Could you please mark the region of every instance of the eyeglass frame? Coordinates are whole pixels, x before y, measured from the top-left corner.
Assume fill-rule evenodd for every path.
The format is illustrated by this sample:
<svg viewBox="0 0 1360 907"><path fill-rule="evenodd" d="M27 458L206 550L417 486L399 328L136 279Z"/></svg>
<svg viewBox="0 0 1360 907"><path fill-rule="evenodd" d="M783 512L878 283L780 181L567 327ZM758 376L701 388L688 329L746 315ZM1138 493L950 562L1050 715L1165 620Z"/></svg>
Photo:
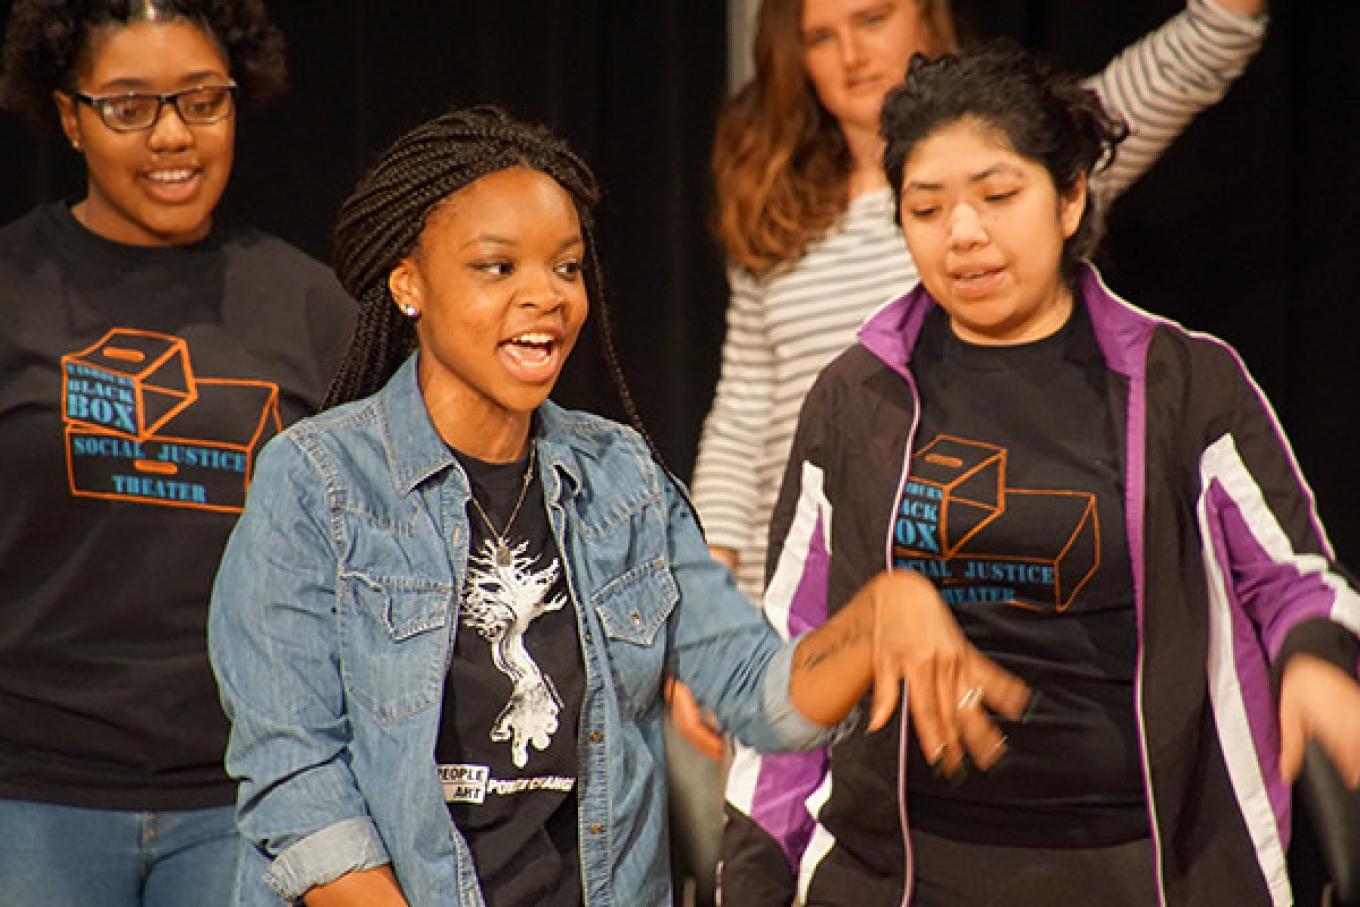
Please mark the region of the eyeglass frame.
<svg viewBox="0 0 1360 907"><path fill-rule="evenodd" d="M120 134L129 134L154 129L159 122L167 104L171 105L183 123L190 126L206 126L220 122L232 114L236 106L239 87L234 81L222 84L198 85L166 93L144 92L125 92L101 95L92 95L74 90L65 92L72 98L89 106L96 114L105 127ZM126 127L113 125L108 120L102 105L122 99L139 98L156 99L157 105L153 118L144 126ZM207 120L188 118L180 107L180 98L190 94L209 89L225 90L230 100L226 110L220 116Z"/></svg>

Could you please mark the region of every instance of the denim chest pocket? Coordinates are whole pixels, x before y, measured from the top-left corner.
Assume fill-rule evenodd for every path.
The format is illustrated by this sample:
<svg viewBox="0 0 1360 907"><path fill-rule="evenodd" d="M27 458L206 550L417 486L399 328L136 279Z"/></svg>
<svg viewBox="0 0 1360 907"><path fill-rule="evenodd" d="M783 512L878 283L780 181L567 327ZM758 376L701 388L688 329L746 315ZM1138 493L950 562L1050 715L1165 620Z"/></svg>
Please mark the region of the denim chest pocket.
<svg viewBox="0 0 1360 907"><path fill-rule="evenodd" d="M624 715L629 718L637 718L646 713L657 701L665 661L667 638L664 628L678 598L678 589L665 561L657 559L635 567L605 585L592 598L591 603L607 638L607 654L612 678Z"/></svg>
<svg viewBox="0 0 1360 907"><path fill-rule="evenodd" d="M339 615L341 672L348 698L380 724L388 724L436 704L441 699L447 642L447 625L452 589L428 581L375 576L352 572L340 575Z"/></svg>

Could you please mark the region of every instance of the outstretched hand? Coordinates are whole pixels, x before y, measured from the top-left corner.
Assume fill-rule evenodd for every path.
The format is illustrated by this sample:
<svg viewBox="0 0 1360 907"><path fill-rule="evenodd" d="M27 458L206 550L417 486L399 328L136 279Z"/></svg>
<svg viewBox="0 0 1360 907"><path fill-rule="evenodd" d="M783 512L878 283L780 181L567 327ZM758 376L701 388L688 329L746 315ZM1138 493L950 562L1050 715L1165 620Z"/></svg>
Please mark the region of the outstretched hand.
<svg viewBox="0 0 1360 907"><path fill-rule="evenodd" d="M959 769L966 751L975 765L986 771L1004 754L1006 739L990 716L993 711L1015 720L1023 714L1031 694L1026 684L979 652L966 638L931 582L912 571L897 571L880 576L881 585L875 590L876 624L874 651L874 686L870 730L881 728L893 717L905 681L907 704L926 760L949 776Z"/></svg>
<svg viewBox="0 0 1360 907"><path fill-rule="evenodd" d="M1281 769L1286 779L1292 783L1301 771L1306 746L1310 739L1315 739L1332 760L1344 782L1352 789L1360 788L1360 684L1336 666L1313 656L1297 654L1290 658L1285 667L1280 690Z"/></svg>
<svg viewBox="0 0 1360 907"><path fill-rule="evenodd" d="M872 684L870 731L886 726L896 710L905 682L908 706L926 759L949 776L962 765L965 752L980 769L990 768L1005 751L1005 739L992 719L993 711L1015 720L1021 716L1031 696L1026 684L984 656L967 640L935 588L927 579L909 570L883 572L864 586L831 620L803 640L796 654L790 692L801 712L828 726L841 718Z"/></svg>

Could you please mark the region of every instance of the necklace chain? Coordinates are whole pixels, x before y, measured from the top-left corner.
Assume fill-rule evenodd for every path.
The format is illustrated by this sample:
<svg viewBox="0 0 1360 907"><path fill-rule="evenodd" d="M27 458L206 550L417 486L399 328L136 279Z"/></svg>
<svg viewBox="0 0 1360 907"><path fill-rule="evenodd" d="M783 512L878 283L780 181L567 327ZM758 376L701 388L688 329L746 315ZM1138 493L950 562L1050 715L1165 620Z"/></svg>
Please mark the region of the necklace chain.
<svg viewBox="0 0 1360 907"><path fill-rule="evenodd" d="M531 483L534 471L536 448L531 443L528 465L524 474L519 495L504 528L498 532L470 486L469 496L483 522L494 538L497 565L507 566L511 559L510 550L505 538L516 519L526 497L528 488Z"/></svg>

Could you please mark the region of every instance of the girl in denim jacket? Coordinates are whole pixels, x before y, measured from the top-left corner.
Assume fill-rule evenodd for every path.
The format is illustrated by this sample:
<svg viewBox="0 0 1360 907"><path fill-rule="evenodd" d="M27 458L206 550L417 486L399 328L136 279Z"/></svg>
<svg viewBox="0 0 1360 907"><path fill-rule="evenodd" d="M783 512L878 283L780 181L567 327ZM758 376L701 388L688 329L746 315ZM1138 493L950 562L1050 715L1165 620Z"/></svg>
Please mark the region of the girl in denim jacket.
<svg viewBox="0 0 1360 907"><path fill-rule="evenodd" d="M654 456L645 435L593 415L560 409L547 399L592 304L604 306L589 210L598 192L586 166L555 137L489 107L442 115L398 139L345 203L337 230L337 274L363 308L349 354L330 390L331 409L283 434L265 449L214 588L209 646L233 730L226 765L240 783L237 818L244 837L237 904L378 905L669 905L672 901L665 843L661 683L673 673L740 738L763 751L802 748L828 742L873 681L875 727L892 711L908 663L902 627L930 585L909 572L871 581L839 617L812 634L783 640L735 588L727 569L711 560L684 493ZM989 674L998 707L1018 716L1027 698L1025 686L994 667Z"/></svg>

